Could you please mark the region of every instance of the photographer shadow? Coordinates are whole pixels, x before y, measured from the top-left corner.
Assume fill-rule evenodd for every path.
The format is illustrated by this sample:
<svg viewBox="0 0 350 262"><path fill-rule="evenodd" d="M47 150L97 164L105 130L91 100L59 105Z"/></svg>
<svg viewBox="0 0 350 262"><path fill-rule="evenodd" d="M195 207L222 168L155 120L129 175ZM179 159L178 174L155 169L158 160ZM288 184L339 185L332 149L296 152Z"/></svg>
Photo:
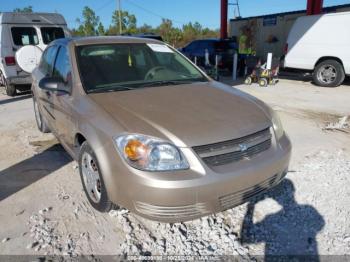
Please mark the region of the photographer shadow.
<svg viewBox="0 0 350 262"><path fill-rule="evenodd" d="M265 194L252 199L248 204L247 211L243 221L241 232L241 240L242 244L252 244L265 243L265 260L274 260L277 258L285 258L289 259L293 258L304 259L308 261L319 261L316 237L319 231L324 227L325 223L324 219L314 207L310 205L301 205L296 202L294 194L295 188L291 180L285 178L278 186ZM264 217L261 221L254 223L253 220L255 205L266 198L272 198L281 205L282 209L276 213L270 214Z"/></svg>

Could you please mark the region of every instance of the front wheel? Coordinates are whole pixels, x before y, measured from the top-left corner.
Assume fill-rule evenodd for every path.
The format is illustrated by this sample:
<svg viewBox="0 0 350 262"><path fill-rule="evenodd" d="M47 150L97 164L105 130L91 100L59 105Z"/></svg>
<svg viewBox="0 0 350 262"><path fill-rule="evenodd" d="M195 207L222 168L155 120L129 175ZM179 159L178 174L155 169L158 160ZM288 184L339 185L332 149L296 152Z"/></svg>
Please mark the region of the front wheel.
<svg viewBox="0 0 350 262"><path fill-rule="evenodd" d="M86 141L82 145L80 149L79 156L79 170L84 190L87 197L91 205L97 210L101 212L108 212L114 208L114 204L109 200L103 179L102 174L101 176L99 165L96 157L92 149Z"/></svg>
<svg viewBox="0 0 350 262"><path fill-rule="evenodd" d="M251 76L249 76L245 79L244 83L247 85L251 85L253 81Z"/></svg>
<svg viewBox="0 0 350 262"><path fill-rule="evenodd" d="M314 83L320 86L327 87L336 87L342 84L345 78L345 73L343 67L338 61L334 60L325 60L317 65L314 71L313 76Z"/></svg>

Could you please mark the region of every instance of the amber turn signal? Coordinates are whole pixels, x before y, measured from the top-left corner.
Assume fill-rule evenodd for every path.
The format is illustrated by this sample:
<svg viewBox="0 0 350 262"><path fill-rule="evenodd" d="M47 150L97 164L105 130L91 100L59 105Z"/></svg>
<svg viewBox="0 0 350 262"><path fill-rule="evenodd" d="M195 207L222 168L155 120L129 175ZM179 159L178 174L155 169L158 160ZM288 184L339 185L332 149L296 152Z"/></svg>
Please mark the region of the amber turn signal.
<svg viewBox="0 0 350 262"><path fill-rule="evenodd" d="M133 140L127 141L129 142L125 145L124 152L128 159L135 161L139 160L145 156L147 152L147 145L144 144L140 141L135 139L131 139Z"/></svg>

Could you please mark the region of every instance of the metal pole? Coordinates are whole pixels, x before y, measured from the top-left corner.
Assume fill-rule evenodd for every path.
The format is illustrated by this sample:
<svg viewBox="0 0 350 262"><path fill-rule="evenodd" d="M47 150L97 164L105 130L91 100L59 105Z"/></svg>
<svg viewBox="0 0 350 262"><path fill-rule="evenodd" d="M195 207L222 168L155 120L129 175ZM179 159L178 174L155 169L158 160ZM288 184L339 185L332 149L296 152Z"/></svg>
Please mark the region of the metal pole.
<svg viewBox="0 0 350 262"><path fill-rule="evenodd" d="M322 13L323 5L323 0L307 0L307 15L313 15L320 14Z"/></svg>
<svg viewBox="0 0 350 262"><path fill-rule="evenodd" d="M218 66L219 62L219 57L217 54L215 57L215 80L217 80L218 82L219 78Z"/></svg>
<svg viewBox="0 0 350 262"><path fill-rule="evenodd" d="M238 56L237 52L235 52L233 58L233 70L232 74L233 72L232 76L233 80L237 80L237 68L238 60Z"/></svg>
<svg viewBox="0 0 350 262"><path fill-rule="evenodd" d="M122 32L122 23L121 8L121 0L118 0L118 9L119 25L119 33L121 36Z"/></svg>
<svg viewBox="0 0 350 262"><path fill-rule="evenodd" d="M221 20L220 35L221 39L226 39L227 37L227 28L228 6L228 0L221 0Z"/></svg>
<svg viewBox="0 0 350 262"><path fill-rule="evenodd" d="M238 13L239 18L241 16L240 11L239 4L239 0L236 1Z"/></svg>
<svg viewBox="0 0 350 262"><path fill-rule="evenodd" d="M273 54L272 53L268 53L267 58L267 60L266 69L271 70L272 68L272 62Z"/></svg>
<svg viewBox="0 0 350 262"><path fill-rule="evenodd" d="M209 52L208 49L205 49L205 66L210 66Z"/></svg>
<svg viewBox="0 0 350 262"><path fill-rule="evenodd" d="M314 6L314 14L321 14L323 10L323 0L317 0Z"/></svg>

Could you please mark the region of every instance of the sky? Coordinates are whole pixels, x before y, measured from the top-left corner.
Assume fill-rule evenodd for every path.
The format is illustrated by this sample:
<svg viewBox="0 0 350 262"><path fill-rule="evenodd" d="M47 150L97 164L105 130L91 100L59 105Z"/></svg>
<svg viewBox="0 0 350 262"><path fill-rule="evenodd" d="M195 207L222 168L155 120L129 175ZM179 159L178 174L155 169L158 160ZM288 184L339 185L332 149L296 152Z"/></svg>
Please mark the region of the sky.
<svg viewBox="0 0 350 262"><path fill-rule="evenodd" d="M160 25L162 17L167 18L173 21L174 26L181 27L184 23L193 22L198 22L204 26L214 29L219 28L220 24L220 0L121 0L122 9L130 12L136 15L137 19L137 23L139 26L145 23L154 26ZM15 8L19 8L31 5L35 12L57 12L62 14L65 18L70 28L74 28L78 26L76 19L81 17L82 10L84 6L88 6L93 9L100 18L101 22L107 27L110 25L112 13L117 7L117 0L0 0L0 12L11 11ZM239 0L239 4L241 16L244 17L307 9L306 4L307 0ZM350 0L324 0L324 6L328 6L344 4L350 4ZM228 17L233 19L234 15L234 6L229 6ZM229 0L230 4L237 0Z"/></svg>

